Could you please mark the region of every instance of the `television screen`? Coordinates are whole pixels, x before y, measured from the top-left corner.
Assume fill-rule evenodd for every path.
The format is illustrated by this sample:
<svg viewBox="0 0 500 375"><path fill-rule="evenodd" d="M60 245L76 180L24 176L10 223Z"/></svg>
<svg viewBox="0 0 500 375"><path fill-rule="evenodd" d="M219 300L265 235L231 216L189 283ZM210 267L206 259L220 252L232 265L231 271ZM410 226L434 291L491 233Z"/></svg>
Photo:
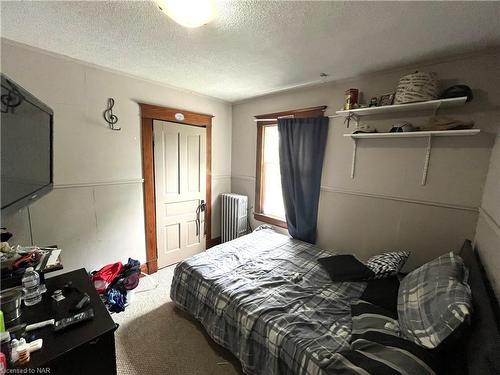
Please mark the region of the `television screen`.
<svg viewBox="0 0 500 375"><path fill-rule="evenodd" d="M28 204L51 190L52 186L52 110L8 78L2 74L1 97L1 147L0 151L1 167L1 210L11 207L19 208Z"/></svg>

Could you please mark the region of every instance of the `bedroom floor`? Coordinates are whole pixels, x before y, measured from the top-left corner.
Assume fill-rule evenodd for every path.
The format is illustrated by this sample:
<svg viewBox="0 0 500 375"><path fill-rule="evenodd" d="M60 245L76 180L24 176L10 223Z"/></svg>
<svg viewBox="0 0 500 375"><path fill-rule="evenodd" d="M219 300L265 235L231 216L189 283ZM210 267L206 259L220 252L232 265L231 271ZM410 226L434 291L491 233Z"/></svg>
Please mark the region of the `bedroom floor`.
<svg viewBox="0 0 500 375"><path fill-rule="evenodd" d="M152 276L159 282L157 289L136 293L135 298L125 312L111 315L120 326L115 334L118 375L152 374L187 375L225 375L242 374L240 364L232 354L216 344L208 337L200 324L192 319L186 314L176 309L169 296L174 266L162 269ZM146 278L142 278L137 291L144 290L151 287L150 283Z"/></svg>

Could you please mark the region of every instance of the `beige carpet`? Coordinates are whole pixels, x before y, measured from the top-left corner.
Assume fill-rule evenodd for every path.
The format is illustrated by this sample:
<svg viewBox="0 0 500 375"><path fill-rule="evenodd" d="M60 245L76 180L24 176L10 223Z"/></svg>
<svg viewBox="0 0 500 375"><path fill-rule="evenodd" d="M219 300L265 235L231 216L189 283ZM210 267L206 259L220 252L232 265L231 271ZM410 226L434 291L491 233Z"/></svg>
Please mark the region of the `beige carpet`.
<svg viewBox="0 0 500 375"><path fill-rule="evenodd" d="M225 375L242 374L241 367L237 359L230 353L215 343L208 337L200 324L192 319L186 314L176 309L169 296L173 267L167 267L153 275L160 284L156 289L147 291L138 292L149 288L150 284L145 278L141 279L135 298L125 312L112 315L113 319L120 325L115 335L116 341L117 366L119 375L169 374L174 375Z"/></svg>

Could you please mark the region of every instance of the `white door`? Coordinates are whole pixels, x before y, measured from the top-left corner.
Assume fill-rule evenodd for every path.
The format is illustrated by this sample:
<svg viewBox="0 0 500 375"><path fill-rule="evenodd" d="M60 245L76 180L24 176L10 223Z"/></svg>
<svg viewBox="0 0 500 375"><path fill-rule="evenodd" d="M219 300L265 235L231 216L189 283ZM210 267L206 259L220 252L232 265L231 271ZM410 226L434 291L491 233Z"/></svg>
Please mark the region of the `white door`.
<svg viewBox="0 0 500 375"><path fill-rule="evenodd" d="M176 263L195 254L205 250L204 212L199 209L201 204L206 202L206 128L193 126L183 125L162 121L154 120L153 124L154 130L155 191L156 199L156 212L158 263L159 268Z"/></svg>

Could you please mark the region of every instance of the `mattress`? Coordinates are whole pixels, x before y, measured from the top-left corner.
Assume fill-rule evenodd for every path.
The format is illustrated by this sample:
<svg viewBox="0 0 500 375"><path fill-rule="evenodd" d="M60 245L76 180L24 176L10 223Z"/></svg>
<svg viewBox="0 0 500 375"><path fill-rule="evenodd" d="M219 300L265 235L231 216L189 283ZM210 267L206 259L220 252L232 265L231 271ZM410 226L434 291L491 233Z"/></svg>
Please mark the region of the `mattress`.
<svg viewBox="0 0 500 375"><path fill-rule="evenodd" d="M325 374L336 352L349 348L352 321L350 310L351 303L359 298L366 285L362 282L350 282L334 283L318 262L317 258L333 255L314 246L268 229L262 229L232 241L217 246L183 261L176 266L171 289L171 297L178 307L200 321L214 341L228 349L239 359L246 374L264 374L268 375L289 374Z"/></svg>

